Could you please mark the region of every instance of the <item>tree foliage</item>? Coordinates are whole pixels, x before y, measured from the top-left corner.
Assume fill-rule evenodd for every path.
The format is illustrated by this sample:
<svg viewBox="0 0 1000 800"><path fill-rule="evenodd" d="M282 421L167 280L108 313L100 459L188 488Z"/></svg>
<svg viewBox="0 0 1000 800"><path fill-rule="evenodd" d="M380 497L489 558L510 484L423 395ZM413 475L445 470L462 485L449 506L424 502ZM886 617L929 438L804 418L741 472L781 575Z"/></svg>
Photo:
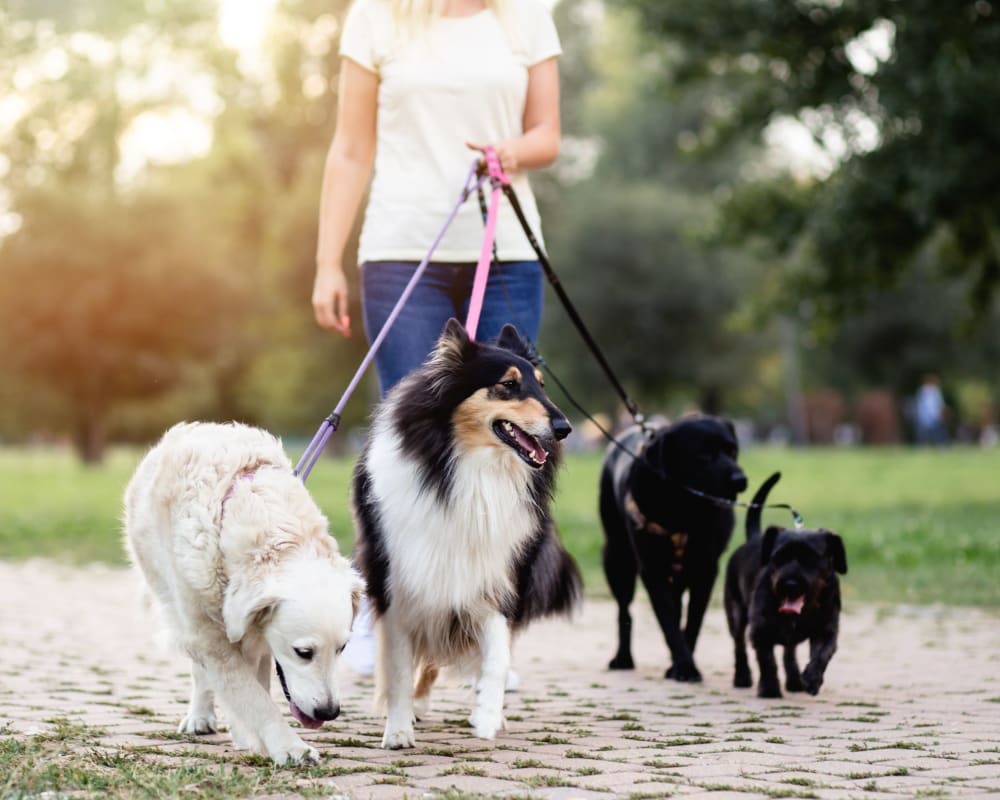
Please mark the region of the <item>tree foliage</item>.
<svg viewBox="0 0 1000 800"><path fill-rule="evenodd" d="M818 268L807 272L799 285L842 316L872 291L892 286L910 268L925 245L944 244L938 256L941 272L968 276L972 303L981 313L987 309L1000 281L1000 161L993 156L1000 147L1000 88L993 78L1000 68L1000 9L988 0L939 3L932 0L845 0L841 2L763 0L707 0L695 4L672 0L622 0L639 10L647 27L678 53L670 83L685 86L725 83L729 91L700 132L703 143L722 146L736 133L759 133L780 115L789 115L808 125L819 143L831 147L840 162L827 178L808 188L808 203L787 202L787 192L756 190L754 203L742 202L735 218L745 234L761 232L760 216L782 219L774 237L784 253L807 242Z"/></svg>

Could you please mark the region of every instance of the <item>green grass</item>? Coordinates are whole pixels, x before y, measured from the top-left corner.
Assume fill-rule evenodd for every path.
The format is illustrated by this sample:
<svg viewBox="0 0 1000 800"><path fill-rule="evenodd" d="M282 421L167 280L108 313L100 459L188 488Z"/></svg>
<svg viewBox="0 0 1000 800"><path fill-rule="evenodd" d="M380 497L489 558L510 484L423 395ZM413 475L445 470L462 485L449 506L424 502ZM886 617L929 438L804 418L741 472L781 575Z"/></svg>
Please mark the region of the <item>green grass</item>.
<svg viewBox="0 0 1000 800"><path fill-rule="evenodd" d="M772 471L781 470L784 477L772 492L771 501L791 503L803 516L808 527L827 527L844 536L850 571L843 581L845 604L875 602L937 603L1000 607L1000 535L1000 450L952 449L785 449L757 447L745 450L742 459L753 489ZM119 448L102 467L83 467L65 453L49 450L0 449L0 558L17 560L40 555L74 563L93 561L125 563L120 540L121 495L125 485L142 452ZM569 456L559 478L555 513L563 540L580 563L589 594L607 594L600 564L602 539L596 508L600 454ZM327 516L343 551L349 551L352 534L347 502L352 459L323 459L311 474L308 485ZM766 513L765 522L791 524L789 514L777 510ZM732 548L743 540L743 513L739 515ZM750 500L752 489L740 499Z"/></svg>

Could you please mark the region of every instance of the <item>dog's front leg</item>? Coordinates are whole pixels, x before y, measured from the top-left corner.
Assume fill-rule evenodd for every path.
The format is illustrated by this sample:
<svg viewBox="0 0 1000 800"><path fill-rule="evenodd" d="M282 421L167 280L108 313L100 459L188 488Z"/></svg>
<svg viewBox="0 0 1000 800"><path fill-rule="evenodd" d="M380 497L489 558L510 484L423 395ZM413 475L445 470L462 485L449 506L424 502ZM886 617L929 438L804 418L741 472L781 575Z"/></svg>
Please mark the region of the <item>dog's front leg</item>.
<svg viewBox="0 0 1000 800"><path fill-rule="evenodd" d="M234 735L245 745L255 750L260 746L275 763L318 763L319 757L317 750L304 742L290 727L258 680L259 661L248 662L241 650L227 643L214 649L212 658L206 660L206 671L219 699L224 705L231 718Z"/></svg>
<svg viewBox="0 0 1000 800"><path fill-rule="evenodd" d="M415 744L414 729L414 678L413 647L409 632L401 625L395 607L390 607L381 618L378 631L379 637L380 678L384 681L387 706L387 720L381 746L386 749L412 748Z"/></svg>
<svg viewBox="0 0 1000 800"><path fill-rule="evenodd" d="M758 696L764 698L777 698L782 696L777 668L777 664L774 654L774 643L767 638L755 635L751 631L751 640L756 654L760 672L758 688Z"/></svg>
<svg viewBox="0 0 1000 800"><path fill-rule="evenodd" d="M178 728L179 733L202 735L215 733L217 729L217 723L214 711L214 697L204 665L198 660L192 659L192 689L187 714L182 720Z"/></svg>
<svg viewBox="0 0 1000 800"><path fill-rule="evenodd" d="M792 643L784 646L784 655L783 659L785 671L785 688L791 692L798 692L804 689L801 675L796 656L796 645Z"/></svg>
<svg viewBox="0 0 1000 800"><path fill-rule="evenodd" d="M684 635L692 656L698 639L711 594L718 572L717 568L713 568L693 582L690 588L686 622L685 626Z"/></svg>
<svg viewBox="0 0 1000 800"><path fill-rule="evenodd" d="M672 584L664 580L661 576L651 575L644 569L641 574L659 624L663 633L672 658L672 663L665 673L665 677L684 682L697 682L702 680L702 676L695 665L691 651L678 623L679 617L678 601L675 597Z"/></svg>
<svg viewBox="0 0 1000 800"><path fill-rule="evenodd" d="M823 682L825 671L837 648L837 638L835 633L826 632L824 635L810 639L810 660L802 674L802 686L811 695L817 695Z"/></svg>
<svg viewBox="0 0 1000 800"><path fill-rule="evenodd" d="M480 646L482 658L481 670L476 689L476 702L470 720L477 736L486 739L494 739L499 730L504 728L503 706L505 683L510 664L510 632L508 622L502 614L495 613L485 623L481 635Z"/></svg>

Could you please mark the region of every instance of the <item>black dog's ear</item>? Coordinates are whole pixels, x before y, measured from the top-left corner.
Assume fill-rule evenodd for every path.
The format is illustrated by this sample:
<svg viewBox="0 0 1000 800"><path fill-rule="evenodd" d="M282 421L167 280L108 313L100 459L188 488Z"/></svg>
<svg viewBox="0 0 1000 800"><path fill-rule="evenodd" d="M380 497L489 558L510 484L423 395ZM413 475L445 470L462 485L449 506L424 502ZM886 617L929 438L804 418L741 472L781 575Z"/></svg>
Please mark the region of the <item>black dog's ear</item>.
<svg viewBox="0 0 1000 800"><path fill-rule="evenodd" d="M762 538L761 553L761 563L764 564L770 560L777 538L782 529L774 525L770 525L765 531Z"/></svg>
<svg viewBox="0 0 1000 800"><path fill-rule="evenodd" d="M430 357L431 362L442 367L455 369L460 367L471 358L475 351L476 345L469 337L465 328L456 318L450 318L446 324L442 333Z"/></svg>
<svg viewBox="0 0 1000 800"><path fill-rule="evenodd" d="M522 337L514 325L507 323L503 327L497 338L496 345L501 348L513 352L517 355L530 361L532 360L532 355L527 343Z"/></svg>
<svg viewBox="0 0 1000 800"><path fill-rule="evenodd" d="M848 570L844 545L840 536L828 530L821 531L825 536L827 552L832 562L837 573L842 574L846 574Z"/></svg>

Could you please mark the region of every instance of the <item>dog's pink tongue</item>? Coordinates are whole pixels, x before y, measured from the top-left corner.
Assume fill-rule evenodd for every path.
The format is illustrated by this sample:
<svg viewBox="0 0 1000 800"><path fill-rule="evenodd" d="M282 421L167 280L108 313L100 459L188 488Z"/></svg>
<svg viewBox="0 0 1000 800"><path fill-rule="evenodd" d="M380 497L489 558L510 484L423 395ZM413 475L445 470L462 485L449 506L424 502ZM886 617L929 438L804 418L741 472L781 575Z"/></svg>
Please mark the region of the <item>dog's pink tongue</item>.
<svg viewBox="0 0 1000 800"><path fill-rule="evenodd" d="M804 605L804 596L802 596L797 598L784 600L777 611L782 614L787 614L800 615Z"/></svg>
<svg viewBox="0 0 1000 800"><path fill-rule="evenodd" d="M521 447L532 454L535 461L541 464L546 462L548 454L535 438L527 434L515 426L514 429L514 436Z"/></svg>
<svg viewBox="0 0 1000 800"><path fill-rule="evenodd" d="M323 726L323 722L315 719L305 714L293 701L289 700L289 707L294 717L305 727L311 729L317 729Z"/></svg>

